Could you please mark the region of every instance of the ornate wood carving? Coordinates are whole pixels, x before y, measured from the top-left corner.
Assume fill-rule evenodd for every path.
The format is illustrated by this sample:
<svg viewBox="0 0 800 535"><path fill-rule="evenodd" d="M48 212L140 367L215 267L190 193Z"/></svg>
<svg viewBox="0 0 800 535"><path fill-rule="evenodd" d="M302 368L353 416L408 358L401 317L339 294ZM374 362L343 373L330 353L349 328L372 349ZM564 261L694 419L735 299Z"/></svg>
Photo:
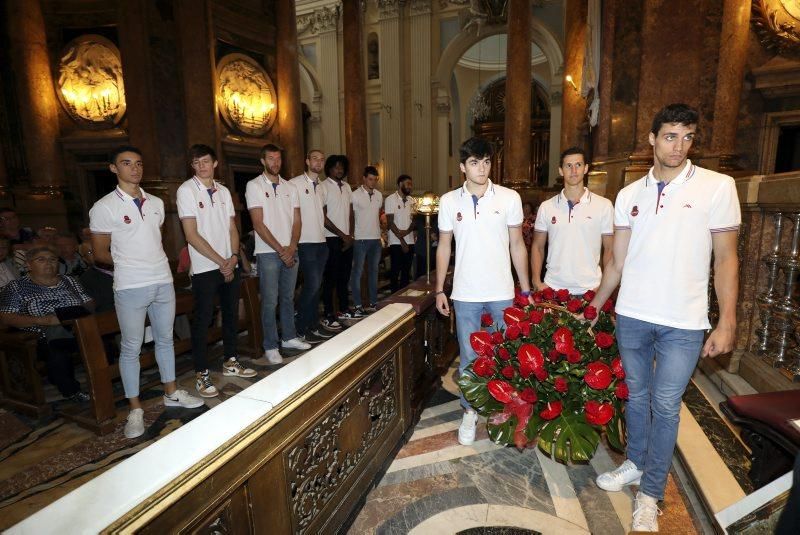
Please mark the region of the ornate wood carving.
<svg viewBox="0 0 800 535"><path fill-rule="evenodd" d="M382 434L398 411L396 357L387 360L356 387L285 454L288 490L294 526L297 533L307 533L315 518L334 497L370 448Z"/></svg>
<svg viewBox="0 0 800 535"><path fill-rule="evenodd" d="M752 7L752 23L760 38L761 43L766 47L775 50L782 55L800 57L800 5L794 0L753 0Z"/></svg>

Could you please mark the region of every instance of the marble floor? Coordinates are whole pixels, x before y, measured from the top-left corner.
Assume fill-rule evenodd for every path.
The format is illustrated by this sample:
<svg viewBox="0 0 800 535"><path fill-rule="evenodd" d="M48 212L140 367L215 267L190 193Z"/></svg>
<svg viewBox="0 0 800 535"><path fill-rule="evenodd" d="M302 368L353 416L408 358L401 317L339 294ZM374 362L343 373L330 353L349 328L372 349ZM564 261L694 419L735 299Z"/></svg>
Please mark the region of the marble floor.
<svg viewBox="0 0 800 535"><path fill-rule="evenodd" d="M349 529L349 534L543 534L623 534L629 531L635 487L616 493L607 493L595 486L594 479L597 474L612 468L622 461L622 456L602 443L591 463L566 466L550 459L535 448L520 452L516 448L498 446L489 440L485 430L485 421L479 422L479 432L473 445L464 447L457 442L457 434L461 413L451 373L444 378L444 386L429 403L406 445L401 449L376 486L367 497L364 505ZM662 534L702 534L702 524L692 511L690 502L673 471L670 475L659 521Z"/></svg>

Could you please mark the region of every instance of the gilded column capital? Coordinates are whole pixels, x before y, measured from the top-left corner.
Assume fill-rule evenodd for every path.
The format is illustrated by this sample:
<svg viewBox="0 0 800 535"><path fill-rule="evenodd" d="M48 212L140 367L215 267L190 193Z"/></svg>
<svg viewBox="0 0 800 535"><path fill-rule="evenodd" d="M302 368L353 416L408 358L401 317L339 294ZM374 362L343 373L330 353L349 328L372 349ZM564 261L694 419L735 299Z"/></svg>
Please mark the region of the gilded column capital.
<svg viewBox="0 0 800 535"><path fill-rule="evenodd" d="M375 0L379 11L379 18L382 19L398 17L402 9L405 4L405 0Z"/></svg>
<svg viewBox="0 0 800 535"><path fill-rule="evenodd" d="M339 4L331 6L319 8L310 13L297 16L297 23L298 35L302 34L315 35L337 30L341 9Z"/></svg>

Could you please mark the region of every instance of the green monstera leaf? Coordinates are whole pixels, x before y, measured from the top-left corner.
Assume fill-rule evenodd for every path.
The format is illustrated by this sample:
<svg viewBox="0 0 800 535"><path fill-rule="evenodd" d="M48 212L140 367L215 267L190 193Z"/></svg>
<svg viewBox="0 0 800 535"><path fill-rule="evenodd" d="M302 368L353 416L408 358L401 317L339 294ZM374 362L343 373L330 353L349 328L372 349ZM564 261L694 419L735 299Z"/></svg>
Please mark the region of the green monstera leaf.
<svg viewBox="0 0 800 535"><path fill-rule="evenodd" d="M599 443L600 435L597 429L587 423L583 415L564 412L556 419L544 422L540 430L538 444L541 450L548 455L562 462L575 461L590 461Z"/></svg>
<svg viewBox="0 0 800 535"><path fill-rule="evenodd" d="M625 421L621 411L617 410L611 420L606 424L605 428L608 444L614 449L620 452L624 452L625 446Z"/></svg>
<svg viewBox="0 0 800 535"><path fill-rule="evenodd" d="M506 422L496 425L489 423L487 427L488 434L491 440L497 444L507 445L514 443L514 434L517 424L517 420L515 416L511 416Z"/></svg>
<svg viewBox="0 0 800 535"><path fill-rule="evenodd" d="M503 405L493 398L488 392L487 385L489 379L476 376L470 369L467 369L458 382L459 387L470 405L480 414L484 416L488 416L495 412L503 410Z"/></svg>

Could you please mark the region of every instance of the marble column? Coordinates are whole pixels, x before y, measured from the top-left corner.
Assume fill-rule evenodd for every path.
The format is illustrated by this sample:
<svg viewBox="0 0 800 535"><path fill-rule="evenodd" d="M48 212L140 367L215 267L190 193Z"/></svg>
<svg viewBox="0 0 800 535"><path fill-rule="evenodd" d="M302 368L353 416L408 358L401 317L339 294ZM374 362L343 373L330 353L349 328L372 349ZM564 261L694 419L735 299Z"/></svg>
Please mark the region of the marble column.
<svg viewBox="0 0 800 535"><path fill-rule="evenodd" d="M368 161L367 144L367 125L363 42L363 16L360 0L343 0L343 35L344 79L345 145L350 164L350 171L349 182L354 185L360 184L362 173Z"/></svg>
<svg viewBox="0 0 800 535"><path fill-rule="evenodd" d="M379 155L382 160L384 189L391 192L397 176L405 171L403 157L405 153L403 144L404 122L403 89L401 51L401 38L400 17L402 10L399 0L380 0L378 4L379 11L380 49L380 90L381 94L380 149Z"/></svg>
<svg viewBox="0 0 800 535"><path fill-rule="evenodd" d="M579 90L581 84L585 47L588 8L586 2L581 0L565 0L564 18L565 22L565 46L564 77L562 85L562 116L560 149L563 150L571 146L583 146L585 139L585 126L588 121L586 111L586 102L581 96ZM571 76L575 87L566 80L567 75ZM551 143L557 141L551 138Z"/></svg>
<svg viewBox="0 0 800 535"><path fill-rule="evenodd" d="M530 171L531 153L530 146L531 84L532 80L531 65L531 9L529 0L510 0L509 4L507 52L506 107L510 112L506 116L504 129L505 149L504 175L503 182L510 187L530 185Z"/></svg>
<svg viewBox="0 0 800 535"><path fill-rule="evenodd" d="M137 147L142 153L144 168L144 180L149 181L159 181L161 176L161 152L159 147L154 107L154 95L151 72L150 43L147 16L147 0L129 0L118 3L119 19L125 23L118 26L119 40L123 72L127 88L136 88L135 92L127 89L126 94L128 132L130 144Z"/></svg>
<svg viewBox="0 0 800 535"><path fill-rule="evenodd" d="M727 167L725 163L735 157L736 149L735 143L738 123L738 116L747 55L751 9L750 3L742 2L738 0L725 0L723 10L719 60L716 79L716 92L714 106L714 121L711 146L712 152L720 156L722 166Z"/></svg>
<svg viewBox="0 0 800 535"><path fill-rule="evenodd" d="M6 1L6 20L12 65L15 76L17 97L31 192L59 196L66 185L63 170L63 158L59 144L59 105L55 91L45 31L45 24L40 0Z"/></svg>
<svg viewBox="0 0 800 535"><path fill-rule="evenodd" d="M321 124L322 150L328 155L342 152L340 110L339 56L338 52L337 29L340 11L338 6L316 9L314 16L319 37L317 70L319 75L321 94L320 118Z"/></svg>
<svg viewBox="0 0 800 535"><path fill-rule="evenodd" d="M410 25L411 73L411 106L410 110L411 122L411 174L414 181L414 189L422 192L435 189L432 162L432 136L431 51L431 2L427 0L413 0L410 6Z"/></svg>
<svg viewBox="0 0 800 535"><path fill-rule="evenodd" d="M303 130L298 55L296 9L294 0L283 0L276 3L277 45L276 49L277 83L277 100L279 140L284 149L284 171L287 176L296 176L304 170L305 152L303 140Z"/></svg>

